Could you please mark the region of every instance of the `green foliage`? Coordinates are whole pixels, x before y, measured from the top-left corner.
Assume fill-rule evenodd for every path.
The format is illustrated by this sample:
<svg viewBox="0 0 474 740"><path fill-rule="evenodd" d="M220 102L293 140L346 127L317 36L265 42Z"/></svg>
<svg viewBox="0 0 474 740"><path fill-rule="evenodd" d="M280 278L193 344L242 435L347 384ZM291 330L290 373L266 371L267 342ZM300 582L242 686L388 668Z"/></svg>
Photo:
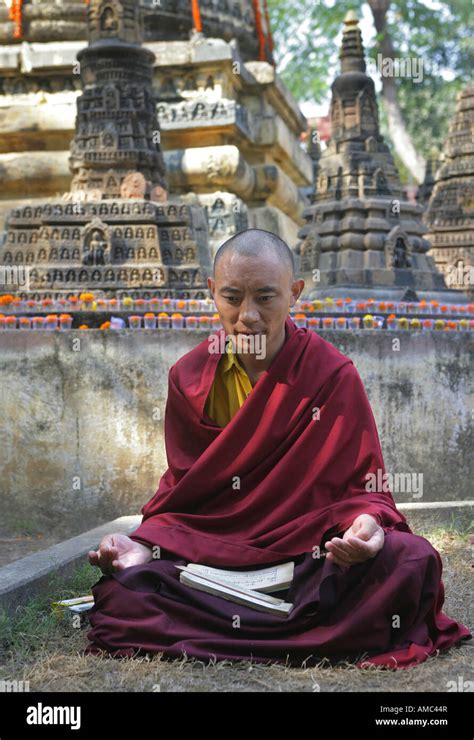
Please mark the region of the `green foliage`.
<svg viewBox="0 0 474 740"><path fill-rule="evenodd" d="M474 56L474 40L471 32L474 8L470 0L438 0L425 4L424 0L392 0L386 18L386 28L397 56L423 59L423 81L416 83L412 78L396 78L399 101L406 125L416 147L423 156L427 155L433 145L440 147L444 141L454 109L457 92L470 81ZM349 0L268 0L275 45L275 57L280 75L294 96L300 101L323 102L329 98L331 84L339 69L337 38L339 42L344 16L351 8L362 18L362 9L368 11L370 3L375 6L377 1ZM380 36L375 36L374 42L366 45L367 55L375 59L380 51Z"/></svg>

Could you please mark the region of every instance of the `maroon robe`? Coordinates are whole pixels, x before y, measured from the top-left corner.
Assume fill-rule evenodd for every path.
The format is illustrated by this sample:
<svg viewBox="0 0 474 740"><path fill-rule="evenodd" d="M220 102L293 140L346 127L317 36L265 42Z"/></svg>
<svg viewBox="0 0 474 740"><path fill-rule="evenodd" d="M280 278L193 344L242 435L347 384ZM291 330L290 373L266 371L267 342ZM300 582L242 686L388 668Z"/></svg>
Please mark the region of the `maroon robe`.
<svg viewBox="0 0 474 740"><path fill-rule="evenodd" d="M102 577L93 588L95 605L88 615L92 626L86 653L108 652L115 656L162 652L166 656L224 659L286 662L292 665L313 665L322 658L355 661L360 668L370 663L405 669L472 636L467 628L441 612L444 600L441 556L425 538L413 534L390 492L367 492L367 474L385 470L376 425L361 379L351 360L312 331L300 329L287 316L285 343L232 420L222 429L203 410L222 354L209 352L208 338L178 360L169 372L169 387L165 418L165 437L168 465L154 497L142 508L143 520L131 538L150 547L160 546L161 558ZM260 612L181 585L176 564L194 562L232 569L249 569L289 561L295 561L295 574L291 588L278 594L295 605L288 618ZM325 558L324 543L334 535L342 535L362 512L373 515L385 530L385 544L375 557L346 569ZM235 476L240 478L240 488L235 488Z"/></svg>

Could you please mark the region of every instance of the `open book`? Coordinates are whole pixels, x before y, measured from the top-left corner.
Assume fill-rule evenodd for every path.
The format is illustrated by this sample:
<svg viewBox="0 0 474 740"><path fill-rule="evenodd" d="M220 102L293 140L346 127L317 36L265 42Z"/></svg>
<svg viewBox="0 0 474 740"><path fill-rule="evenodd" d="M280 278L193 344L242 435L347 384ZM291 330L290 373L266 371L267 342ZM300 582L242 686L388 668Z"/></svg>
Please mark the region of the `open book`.
<svg viewBox="0 0 474 740"><path fill-rule="evenodd" d="M180 581L188 586L252 608L256 610L287 617L294 605L279 598L267 595L274 591L281 591L287 589L292 582L294 571L294 561L283 564L250 571L232 571L191 563L186 566L176 566L180 571Z"/></svg>

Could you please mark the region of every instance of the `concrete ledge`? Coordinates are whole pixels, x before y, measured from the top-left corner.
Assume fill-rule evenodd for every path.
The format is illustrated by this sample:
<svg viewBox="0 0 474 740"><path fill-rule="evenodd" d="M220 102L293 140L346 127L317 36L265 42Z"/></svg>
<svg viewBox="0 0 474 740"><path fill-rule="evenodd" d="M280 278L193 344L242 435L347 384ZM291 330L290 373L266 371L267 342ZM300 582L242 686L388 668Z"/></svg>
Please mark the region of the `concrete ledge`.
<svg viewBox="0 0 474 740"><path fill-rule="evenodd" d="M13 613L17 606L24 603L47 586L51 575L69 575L78 566L86 561L87 552L91 549L96 548L103 536L110 533L120 533L127 534L135 530L142 519L141 515L120 517L87 532L0 568L0 609L4 608L7 613ZM401 503L396 506L406 517L413 532L443 526L467 529L472 525L474 511L474 501L451 502Z"/></svg>
<svg viewBox="0 0 474 740"><path fill-rule="evenodd" d="M55 575L66 576L70 574L80 565L85 562L88 551L97 547L102 538L107 534L116 533L129 534L137 528L142 519L141 515L119 517L93 529L41 551L32 554L0 568L0 609L4 609L11 614L17 606L24 603L47 587L50 576Z"/></svg>
<svg viewBox="0 0 474 740"><path fill-rule="evenodd" d="M415 532L420 529L424 530L439 527L452 527L457 529L468 530L473 527L474 511L474 500L467 501L423 502L397 503L397 507L406 517L411 529Z"/></svg>

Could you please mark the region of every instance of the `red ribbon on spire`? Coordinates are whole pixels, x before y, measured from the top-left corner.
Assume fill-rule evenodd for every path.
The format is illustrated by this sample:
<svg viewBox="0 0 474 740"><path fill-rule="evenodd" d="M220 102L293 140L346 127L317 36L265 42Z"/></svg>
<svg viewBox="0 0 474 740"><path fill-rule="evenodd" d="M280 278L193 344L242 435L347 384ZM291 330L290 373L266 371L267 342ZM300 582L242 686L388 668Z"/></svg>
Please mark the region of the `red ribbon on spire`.
<svg viewBox="0 0 474 740"><path fill-rule="evenodd" d="M262 17L260 8L260 4L259 0L252 0L254 10L255 14L255 22L257 35L258 39L259 49L259 61L266 61L265 48L265 37L263 29L262 21Z"/></svg>
<svg viewBox="0 0 474 740"><path fill-rule="evenodd" d="M191 0L192 12L193 22L195 30L200 33L202 32L202 24L200 11L199 4L199 0Z"/></svg>
<svg viewBox="0 0 474 740"><path fill-rule="evenodd" d="M270 52L271 60L272 65L276 65L273 58L273 52L274 46L272 34L271 30L271 26L268 8L268 4L267 0L263 0L264 4L264 11L267 28L268 36L268 43Z"/></svg>
<svg viewBox="0 0 474 740"><path fill-rule="evenodd" d="M14 23L14 38L19 39L22 37L23 16L22 11L23 0L13 0L10 9L9 17Z"/></svg>

